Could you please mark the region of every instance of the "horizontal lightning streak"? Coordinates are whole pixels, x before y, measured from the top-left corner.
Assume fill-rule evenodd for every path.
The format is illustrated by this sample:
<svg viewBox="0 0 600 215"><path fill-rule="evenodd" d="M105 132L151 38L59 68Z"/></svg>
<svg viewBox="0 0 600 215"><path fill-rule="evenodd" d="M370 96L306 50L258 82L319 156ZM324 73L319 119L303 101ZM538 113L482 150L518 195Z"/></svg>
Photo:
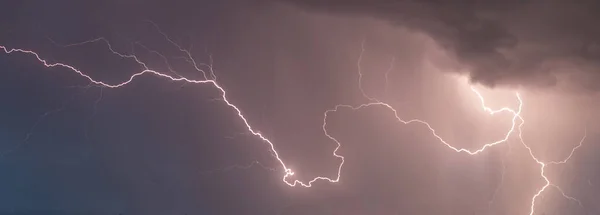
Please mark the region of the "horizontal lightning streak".
<svg viewBox="0 0 600 215"><path fill-rule="evenodd" d="M60 67L68 69L76 73L82 77L97 85L108 88L118 88L127 85L139 76L146 75L153 75L173 81L198 84L209 84L220 91L222 101L228 106L233 109L244 124L249 133L259 138L269 145L270 150L285 172L281 180L289 186L294 186L311 187L315 181L323 180L334 183L340 180L342 167L345 161L343 156L336 154L342 144L327 131L327 118L329 114L337 111L342 108L357 110L364 108L377 106L387 108L393 113L396 120L405 124L417 123L425 126L432 134L437 139L448 148L456 152L463 152L471 155L475 155L484 151L490 147L506 142L517 126L517 118L521 121L518 127L518 135L522 145L526 147L534 161L540 165L541 177L545 180L546 184L532 197L530 215L534 215L535 203L536 199L547 187L551 186L555 187L562 193L564 197L581 203L581 202L569 196L565 195L559 187L551 183L544 173L545 168L547 164L536 158L530 147L523 141L522 134L522 127L525 121L520 115L523 106L523 102L519 93L514 93L519 103L517 111L507 107L495 110L486 106L484 98L475 88L471 87L472 92L479 98L483 110L492 115L503 112L507 112L513 114L511 127L502 139L489 143L483 144L480 148L473 150L454 147L437 134L436 130L427 122L419 119L403 120L395 109L391 105L368 96L363 89L361 83L363 75L360 66L364 50L364 40L361 44L361 51L357 65L359 74L359 86L361 93L371 102L358 105L350 105L340 104L331 109L325 111L322 126L325 136L337 144L333 152L333 156L340 159L341 161L338 167L336 177L332 178L321 176L316 177L306 183L296 179L292 181L288 179L296 174L285 163L275 149L275 145L267 138L253 128L238 107L229 101L225 89L217 83L212 65L196 63L189 50L184 49L172 40L163 32L159 29L157 25L151 22L156 28L160 34L164 36L167 41L176 47L182 52L186 54L185 60L192 64L195 70L203 73L205 79L201 80L190 79L182 76L176 77L167 74L161 73L151 69L134 54L121 54L113 49L108 40L101 38L69 45L66 46L80 45L102 41L106 43L110 51L119 57L133 59L143 68L142 71L133 74L126 80L120 83L112 84L97 80L70 65L62 63L51 63L44 59L37 53L33 51L24 49L10 48L0 45L0 49L4 50L5 54L18 53L32 55L41 63L46 67ZM550 162L548 164L562 164L567 162L575 152L582 144L584 137L578 146L574 148L569 156L565 159L560 161ZM205 71L199 67L204 66L210 69L208 76ZM387 73L393 69L393 61ZM166 58L158 53L157 53L166 61ZM174 70L170 72L177 74Z"/></svg>

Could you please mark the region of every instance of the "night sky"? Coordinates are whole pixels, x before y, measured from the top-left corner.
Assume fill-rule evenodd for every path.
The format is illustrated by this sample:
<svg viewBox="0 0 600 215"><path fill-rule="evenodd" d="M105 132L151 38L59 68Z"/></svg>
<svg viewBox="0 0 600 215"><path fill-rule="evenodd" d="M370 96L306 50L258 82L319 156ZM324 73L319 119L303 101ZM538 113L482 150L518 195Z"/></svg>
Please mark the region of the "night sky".
<svg viewBox="0 0 600 215"><path fill-rule="evenodd" d="M0 214L31 215L77 214L94 215L274 214L289 215L381 215L394 214L505 215L530 214L532 198L546 183L534 158L546 163L562 161L576 148L567 163L545 165L544 174L552 183L535 200L534 215L600 215L600 45L600 2L589 0L459 0L455 1L349 0L226 0L202 1L130 0L126 1L24 0L0 2L0 187ZM109 85L121 84L145 69L136 59L154 71L174 77L206 80L185 53L189 50L197 67L210 74L211 67L229 102L238 107L250 126L272 142L278 156L295 174L284 179L286 171L267 142L252 134L234 109L222 100L222 92L211 83L193 84L144 73L122 87L112 88L96 84L65 67L46 68L33 54L9 51L13 49L32 50L49 63L58 62L72 66L91 78ZM517 110L522 99L522 132L515 127L506 140L475 155L455 151L440 142L424 124L399 122L395 117L424 120L452 147L473 151L504 138L514 122L511 113L487 114L471 86L475 87L490 108ZM307 183L317 176L335 179L342 160L334 155L336 139L342 146L335 152L345 158L338 183L316 180L310 188L286 185L296 180ZM338 104L355 106L381 101L395 109L375 105L354 110ZM111 51L137 58L119 56Z"/></svg>

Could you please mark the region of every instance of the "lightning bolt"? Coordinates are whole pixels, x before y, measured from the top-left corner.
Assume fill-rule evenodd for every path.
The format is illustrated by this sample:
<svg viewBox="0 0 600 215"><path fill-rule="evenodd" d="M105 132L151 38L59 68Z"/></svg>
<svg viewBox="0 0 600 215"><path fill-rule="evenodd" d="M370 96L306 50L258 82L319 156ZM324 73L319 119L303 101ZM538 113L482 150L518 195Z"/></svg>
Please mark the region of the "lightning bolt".
<svg viewBox="0 0 600 215"><path fill-rule="evenodd" d="M0 47L6 54L17 53L21 53L34 56L38 61L48 68L59 67L65 68L70 70L93 83L108 88L118 88L126 85L130 83L137 77L148 74L154 75L161 78L165 78L172 81L181 81L196 84L210 84L221 92L221 98L224 103L235 111L250 133L256 136L268 144L273 156L281 165L285 173L282 179L283 182L291 186L300 185L306 187L310 187L314 181L321 180L327 180L331 182L337 182L339 179L339 173L337 179L333 180L326 177L318 177L307 183L297 180L291 182L287 181L289 177L294 175L295 173L292 169L288 168L284 161L281 159L272 142L254 129L250 124L239 108L228 100L225 89L216 82L211 65L207 65L210 69L213 79L205 79L201 80L189 79L185 77L175 77L151 69L135 55L131 54L123 54L114 50L109 41L103 38L96 39L75 44L78 45L102 41L107 44L109 50L114 54L120 57L132 59L138 63L143 69L143 70L130 76L127 80L120 83L112 84L97 80L79 70L73 66L63 63L57 62L51 63L41 57L38 53L34 51L16 48L8 48L2 45ZM160 31L167 39L170 42L177 46L183 52L187 54L194 67L197 71L202 72L205 78L207 78L206 72L198 66L206 64L197 64L193 59L190 52L182 48Z"/></svg>
<svg viewBox="0 0 600 215"><path fill-rule="evenodd" d="M361 44L361 51L358 58L357 69L358 73L358 86L364 98L370 101L377 101L356 106L344 105L337 105L334 111L341 107L349 108L353 110L357 110L363 108L376 105L385 107L392 111L397 120L405 124L409 124L415 122L425 125L438 140L446 146L456 152L463 152L471 155L475 155L490 147L506 142L515 129L516 121L518 118L521 122L518 127L518 136L521 143L528 151L531 157L536 163L540 165L540 177L544 178L545 184L533 196L531 200L530 215L535 214L535 203L537 199L547 188L551 186L557 189L561 194L565 198L576 202L583 207L581 201L566 194L559 186L552 183L545 174L545 169L548 164L564 164L569 161L577 149L581 147L587 135L587 128L585 131L583 137L577 146L572 149L570 153L565 159L558 161L543 162L535 156L531 148L524 142L522 128L525 122L521 115L523 104L521 96L519 92L515 92L515 96L519 102L518 108L516 111L508 107L504 107L494 110L485 105L485 99L475 87L471 86L471 91L476 94L480 101L482 109L491 115L503 112L508 112L513 115L511 128L505 135L504 139L485 144L480 148L475 150L470 150L463 148L457 148L446 142L443 138L439 136L429 123L419 119L404 120L399 117L397 111L390 105L367 95L362 87L361 81L363 76L361 68L361 62L365 48L365 41L363 40ZM392 68L391 66L385 74L387 84L388 73ZM326 133L329 138L337 142L339 147L339 142ZM334 155L337 155L334 150ZM338 178L339 180L339 171Z"/></svg>
<svg viewBox="0 0 600 215"><path fill-rule="evenodd" d="M357 105L338 104L331 109L325 111L323 120L322 129L326 137L337 144L331 155L341 160L334 178L319 176L304 182L296 179L292 180L290 178L295 175L294 171L288 167L278 153L273 142L252 127L241 110L228 99L226 91L218 82L212 66L212 56L210 64L197 63L188 49L184 49L170 38L155 24L149 21L166 40L185 54L184 59L192 65L195 70L203 74L204 79L199 80L187 78L179 75L168 65L170 71L178 77L152 70L134 54L125 54L115 51L107 39L99 38L65 46L85 45L89 43L104 42L107 46L109 51L122 58L132 59L140 65L142 70L132 75L124 81L112 84L97 80L71 65L59 62L50 62L43 58L36 51L16 48L9 48L0 44L1 49L7 54L21 53L32 56L47 68L58 67L67 69L88 80L93 84L106 88L118 88L129 84L136 78L143 75L151 75L171 81L195 84L208 84L220 91L220 100L233 110L244 125L249 133L259 138L268 145L272 155L279 163L283 172L282 181L289 186L311 187L315 181L325 181L334 183L339 181L345 158L337 153L342 144L336 138L329 134L327 127L327 119L329 115L343 108L354 110L378 106L386 108L392 112L397 121L406 125L411 124L418 124L427 128L436 139L444 146L458 153L465 153L469 155L476 155L491 147L507 142L510 136L517 130L518 136L522 144L529 152L534 161L540 165L540 175L546 182L535 194L531 200L530 215L534 215L536 199L549 187L555 187L566 198L581 203L580 201L565 194L560 187L552 183L545 174L545 168L550 164L562 164L567 163L577 149L582 145L585 135L578 146L573 149L568 157L560 161L544 162L537 158L522 138L522 128L525 122L521 116L523 102L520 94L515 91L515 96L519 103L517 110L506 107L494 110L486 106L485 99L475 88L471 87L472 92L479 98L482 109L491 115L504 112L512 113L512 125L503 138L495 141L483 144L480 148L474 149L458 148L444 140L428 122L418 119L405 120L400 117L396 109L389 104L367 95L361 85L363 74L360 67L364 50L364 40L361 44L361 50L357 64L359 76L358 85L362 95L370 102ZM157 54L168 64L168 62L164 56L139 44L135 44L151 52ZM393 69L393 59L390 68L386 74ZM209 68L207 72L200 67ZM517 121L521 122L517 127Z"/></svg>
<svg viewBox="0 0 600 215"><path fill-rule="evenodd" d="M540 167L540 176L544 179L545 183L535 194L532 198L531 201L530 215L533 215L535 212L535 204L537 199L547 188L551 186L556 188L560 192L563 197L576 202L582 207L582 202L573 197L566 195L564 191L558 186L552 183L545 174L545 168L550 164L565 164L570 160L577 148L581 147L584 141L587 136L587 129L585 130L584 135L577 146L573 148L570 154L565 159L558 161L543 162L535 156L532 150L525 142L522 136L523 132L522 131L522 127L525 122L521 117L521 123L519 126L519 139L522 144L528 151L531 157Z"/></svg>

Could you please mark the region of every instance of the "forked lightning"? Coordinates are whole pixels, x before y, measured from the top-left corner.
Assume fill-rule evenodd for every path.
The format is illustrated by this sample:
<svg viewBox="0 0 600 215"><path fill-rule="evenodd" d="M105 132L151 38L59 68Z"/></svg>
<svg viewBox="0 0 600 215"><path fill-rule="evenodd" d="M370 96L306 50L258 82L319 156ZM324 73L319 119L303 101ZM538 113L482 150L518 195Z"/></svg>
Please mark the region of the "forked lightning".
<svg viewBox="0 0 600 215"><path fill-rule="evenodd" d="M290 186L311 187L315 181L326 181L334 183L339 181L344 161L344 157L336 153L342 144L327 131L327 117L332 113L344 108L355 110L376 106L384 107L393 112L396 119L403 124L419 124L427 128L431 133L442 145L451 149L456 152L476 155L495 145L505 143L516 130L521 143L528 151L533 160L540 166L540 176L545 180L545 184L533 195L531 202L530 215L534 215L536 199L549 187L555 187L566 198L577 202L581 205L580 201L565 194L561 188L551 182L545 175L545 168L551 164L564 164L572 157L576 149L582 146L585 136L580 142L578 146L573 149L568 157L560 161L544 162L538 159L522 138L522 127L525 122L520 114L524 105L520 94L515 91L515 96L519 103L517 110L506 107L494 110L486 106L485 99L475 88L471 87L472 92L479 98L482 109L491 115L506 112L512 114L512 125L502 139L484 144L478 149L472 150L454 147L437 134L435 129L428 123L419 119L403 120L392 106L375 98L368 96L363 89L361 81L363 74L359 67L364 50L364 41L361 45L361 51L358 62L359 81L358 85L362 94L370 102L358 105L350 105L340 104L324 112L322 128L325 135L337 145L332 154L341 160L334 177L319 176L307 181L303 181L296 179L289 179L296 174L283 160L278 153L274 143L253 128L239 108L228 99L226 91L217 81L211 64L196 63L190 51L181 47L172 40L155 25L158 31L169 42L186 55L184 59L192 65L197 71L202 72L204 79L198 80L186 78L173 70L163 55L138 43L134 44L160 56L167 64L170 73L176 75L175 77L166 73L161 73L150 68L134 54L123 54L115 51L107 39L101 38L70 45L83 45L87 43L104 42L112 53L120 57L132 59L144 69L132 75L126 80L120 83L112 84L97 80L74 67L64 63L47 61L34 51L16 48L10 48L0 45L1 49L7 54L21 53L32 56L46 67L61 67L72 71L96 85L107 88L116 88L124 86L132 82L136 77L144 75L152 75L169 80L197 84L209 84L220 91L222 101L235 111L240 120L244 123L249 133L259 138L269 145L272 154L279 163L284 172L281 181ZM386 80L389 71L393 69L393 58L389 69L386 73ZM201 66L208 68L208 72L204 71Z"/></svg>

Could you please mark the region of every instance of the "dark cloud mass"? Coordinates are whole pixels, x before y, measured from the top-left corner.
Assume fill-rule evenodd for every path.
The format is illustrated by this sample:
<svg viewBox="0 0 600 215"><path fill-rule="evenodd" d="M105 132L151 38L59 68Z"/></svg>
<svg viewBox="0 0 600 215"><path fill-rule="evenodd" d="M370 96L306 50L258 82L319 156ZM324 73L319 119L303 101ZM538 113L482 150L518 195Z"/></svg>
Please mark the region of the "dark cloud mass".
<svg viewBox="0 0 600 215"><path fill-rule="evenodd" d="M491 86L500 85L519 85L543 87L561 85L572 87L577 86L595 90L600 89L596 81L600 80L598 75L600 55L600 47L599 43L600 29L596 22L600 17L596 12L600 5L598 1L579 0L575 1L557 0L543 1L511 0L507 1L491 0L471 0L449 1L437 0L415 1L387 0L325 0L287 0L308 9L322 12L366 16L388 21L392 24L428 34L462 63L470 73L471 80Z"/></svg>

